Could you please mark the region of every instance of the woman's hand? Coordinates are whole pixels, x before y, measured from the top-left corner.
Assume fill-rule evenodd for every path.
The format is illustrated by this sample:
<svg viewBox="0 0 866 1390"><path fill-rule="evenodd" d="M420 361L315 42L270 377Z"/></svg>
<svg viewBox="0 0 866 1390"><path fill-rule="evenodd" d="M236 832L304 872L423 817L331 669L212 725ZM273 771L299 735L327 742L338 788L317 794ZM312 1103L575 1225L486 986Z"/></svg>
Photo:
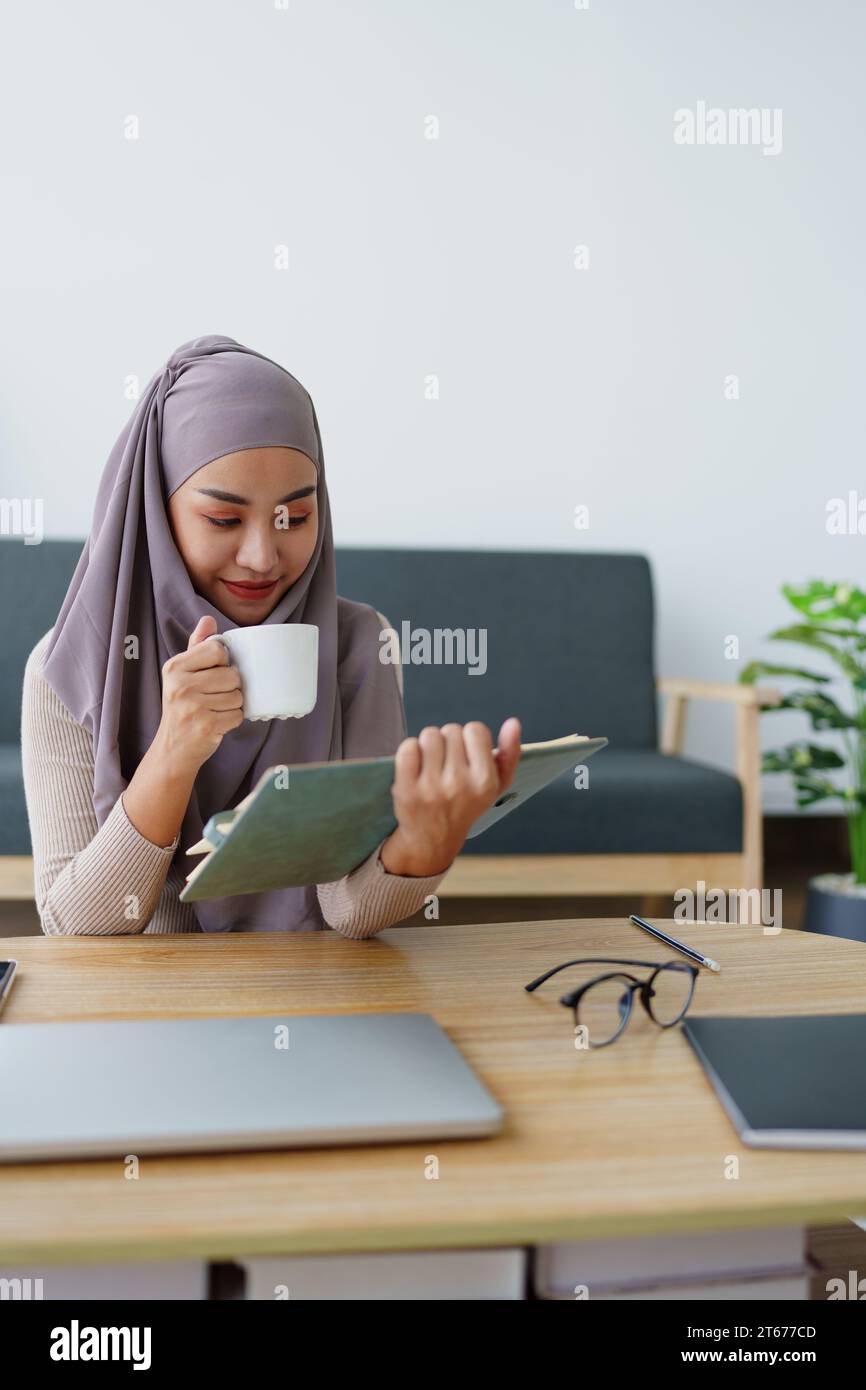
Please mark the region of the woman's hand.
<svg viewBox="0 0 866 1390"><path fill-rule="evenodd" d="M423 877L444 872L460 850L474 821L496 800L511 783L520 755L521 721L512 716L503 723L495 751L489 727L477 720L464 725L426 726L417 737L404 739L397 750L392 794L398 826L383 843L379 856L387 873Z"/></svg>
<svg viewBox="0 0 866 1390"><path fill-rule="evenodd" d="M230 664L229 655L223 643L206 640L216 634L216 620L208 614L200 619L189 639L187 650L168 659L162 667L162 716L156 739L175 768L197 770L218 748L225 734L243 723L243 698L239 669Z"/></svg>
<svg viewBox="0 0 866 1390"><path fill-rule="evenodd" d="M179 834L198 770L218 746L225 732L242 721L242 696L238 669L228 665L228 654L222 644L205 640L216 631L216 620L211 615L201 618L190 638L187 651L171 658L162 666L163 692L163 713L156 735L121 797L127 817L143 837L159 847L168 848Z"/></svg>

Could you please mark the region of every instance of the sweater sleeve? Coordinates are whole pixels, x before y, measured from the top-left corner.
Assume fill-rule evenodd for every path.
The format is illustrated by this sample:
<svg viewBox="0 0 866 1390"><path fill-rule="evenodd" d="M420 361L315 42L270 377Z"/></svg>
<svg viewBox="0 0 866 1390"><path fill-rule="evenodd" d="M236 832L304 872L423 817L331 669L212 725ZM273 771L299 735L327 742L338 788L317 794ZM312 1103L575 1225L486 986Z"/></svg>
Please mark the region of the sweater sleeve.
<svg viewBox="0 0 866 1390"><path fill-rule="evenodd" d="M142 836L126 815L121 794L101 827L97 826L93 803L94 767L90 734L75 721L40 672L47 640L47 633L28 658L23 684L21 741L25 797L33 851L35 899L45 935L106 935L142 933L155 910L179 838L167 847L159 847Z"/></svg>
<svg viewBox="0 0 866 1390"><path fill-rule="evenodd" d="M372 854L347 876L331 883L317 885L319 903L326 922L345 936L358 939L367 937L410 916L422 907L427 896L435 893L447 870L431 876L421 877L394 875L385 870L380 857L381 844Z"/></svg>

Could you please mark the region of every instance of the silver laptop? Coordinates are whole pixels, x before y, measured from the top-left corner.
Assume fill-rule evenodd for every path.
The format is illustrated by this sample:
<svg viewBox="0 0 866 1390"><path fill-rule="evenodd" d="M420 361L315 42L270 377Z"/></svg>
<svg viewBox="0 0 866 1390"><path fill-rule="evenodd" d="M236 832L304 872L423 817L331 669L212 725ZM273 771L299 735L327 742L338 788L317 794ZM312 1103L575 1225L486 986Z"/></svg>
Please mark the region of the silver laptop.
<svg viewBox="0 0 866 1390"><path fill-rule="evenodd" d="M492 1135L502 1127L503 1111L432 1016L421 1013L376 1014L300 1016L286 1015L138 1021L90 1021L0 1026L0 1162L50 1158L375 1143Z"/></svg>

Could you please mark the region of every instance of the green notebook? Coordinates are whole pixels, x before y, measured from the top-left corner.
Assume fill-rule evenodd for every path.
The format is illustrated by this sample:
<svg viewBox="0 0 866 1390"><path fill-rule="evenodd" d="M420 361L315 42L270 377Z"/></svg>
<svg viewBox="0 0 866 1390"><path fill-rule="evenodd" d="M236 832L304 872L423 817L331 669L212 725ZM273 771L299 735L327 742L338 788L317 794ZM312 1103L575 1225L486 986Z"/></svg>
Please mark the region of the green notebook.
<svg viewBox="0 0 866 1390"><path fill-rule="evenodd" d="M394 756L307 764L265 770L252 792L235 809L214 814L204 827L204 838L185 852L205 856L189 875L179 900L190 901L330 882L343 877L363 862L397 825L390 791L394 775ZM523 745L512 785L472 826L468 838L477 836L570 767L578 765L607 744L607 739L570 735L560 739Z"/></svg>

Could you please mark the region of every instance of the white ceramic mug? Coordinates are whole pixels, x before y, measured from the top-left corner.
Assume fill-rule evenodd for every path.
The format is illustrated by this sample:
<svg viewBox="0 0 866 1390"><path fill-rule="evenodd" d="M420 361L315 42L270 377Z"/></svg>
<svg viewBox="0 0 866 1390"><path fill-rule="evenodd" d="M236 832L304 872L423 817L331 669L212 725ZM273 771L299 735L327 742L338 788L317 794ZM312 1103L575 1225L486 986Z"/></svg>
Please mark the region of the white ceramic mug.
<svg viewBox="0 0 866 1390"><path fill-rule="evenodd" d="M244 718L253 721L304 717L314 709L317 695L318 655L318 627L310 624L280 623L235 628L207 639L221 642L241 674Z"/></svg>

